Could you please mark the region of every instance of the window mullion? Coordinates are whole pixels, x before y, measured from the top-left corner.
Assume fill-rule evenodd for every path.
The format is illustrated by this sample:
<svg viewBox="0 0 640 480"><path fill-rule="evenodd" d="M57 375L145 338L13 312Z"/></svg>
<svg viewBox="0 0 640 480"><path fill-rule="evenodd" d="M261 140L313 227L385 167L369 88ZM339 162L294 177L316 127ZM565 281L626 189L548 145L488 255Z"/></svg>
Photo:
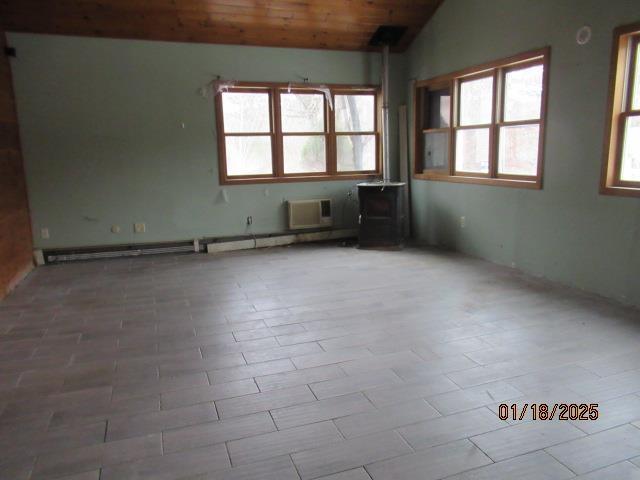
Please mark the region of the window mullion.
<svg viewBox="0 0 640 480"><path fill-rule="evenodd" d="M450 142L449 151L450 175L455 175L456 169L455 162L456 164L456 143L457 127L459 126L460 84L459 79L454 79L452 82L452 99L450 108L451 116L450 122L451 128Z"/></svg>
<svg viewBox="0 0 640 480"><path fill-rule="evenodd" d="M272 102L271 102L273 111L272 118L272 126L271 133L273 141L273 152L272 159L274 176L279 177L284 176L283 149L282 123L281 120L280 93L279 89L275 88L270 91Z"/></svg>
<svg viewBox="0 0 640 480"><path fill-rule="evenodd" d="M327 146L326 144L327 166L327 171L329 175L335 175L337 172L337 139L335 129L335 117L336 107L335 96L333 92L331 92L333 109L331 109L326 98L324 99L325 107L325 131Z"/></svg>
<svg viewBox="0 0 640 480"><path fill-rule="evenodd" d="M499 133L497 125L501 119L503 102L503 91L501 79L503 70L500 68L496 68L493 73L493 89L492 93L493 97L492 108L492 117L489 135L489 177L493 178L497 178L498 174L498 155L497 151L498 147L498 137Z"/></svg>

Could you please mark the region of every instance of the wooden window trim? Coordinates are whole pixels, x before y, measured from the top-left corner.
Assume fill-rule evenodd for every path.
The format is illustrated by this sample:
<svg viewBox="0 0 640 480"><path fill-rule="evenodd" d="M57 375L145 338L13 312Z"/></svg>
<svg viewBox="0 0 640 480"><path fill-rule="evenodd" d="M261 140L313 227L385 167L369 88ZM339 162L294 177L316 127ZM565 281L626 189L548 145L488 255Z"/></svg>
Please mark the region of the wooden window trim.
<svg viewBox="0 0 640 480"><path fill-rule="evenodd" d="M533 189L542 189L545 130L548 93L550 47L545 47L498 60L467 68L448 74L416 82L414 86L413 104L414 118L414 155L413 178L421 180L500 186ZM540 125L537 169L536 176L521 175L503 174L498 173L498 139L500 127L534 124ZM516 121L504 121L504 79L507 72L540 64L544 65L540 119ZM460 92L460 84L465 81L488 77L493 75L493 103L491 124L459 126ZM489 173L456 171L455 158L456 131L470 128L489 128ZM428 89L437 90L447 87L451 93L450 112L450 126L445 128L422 130L421 120L423 100L420 95ZM449 164L447 170L437 170L426 172L420 170L420 161L422 153L422 134L432 131L447 132L449 136Z"/></svg>
<svg viewBox="0 0 640 480"><path fill-rule="evenodd" d="M640 197L640 182L620 180L624 135L622 132L626 118L640 116L640 109L632 110L633 80L640 72L635 71L635 59L640 49L640 22L619 27L614 30L611 57L610 75L606 126L605 133L600 193L607 195Z"/></svg>
<svg viewBox="0 0 640 480"><path fill-rule="evenodd" d="M373 85L365 85L361 86L340 84L328 84L335 106L335 95L374 95L374 130L365 132L335 132L335 114L324 97L325 132L296 132L282 133L280 93L288 93L291 84L285 83L261 82L237 82L227 91L250 92L269 92L271 133L228 134L224 132L222 95L215 95L215 107L219 171L219 181L221 185L301 182L306 181L371 180L381 177L381 155L380 134L381 128L379 110L382 104L380 87ZM261 136L272 135L272 174L227 176L225 136ZM295 135L324 135L326 139L325 151L327 160L325 172L292 173L284 173L283 142L284 137ZM337 171L337 137L341 135L375 135L375 153L376 169L368 171ZM300 85L291 86L291 92L317 94L318 90Z"/></svg>

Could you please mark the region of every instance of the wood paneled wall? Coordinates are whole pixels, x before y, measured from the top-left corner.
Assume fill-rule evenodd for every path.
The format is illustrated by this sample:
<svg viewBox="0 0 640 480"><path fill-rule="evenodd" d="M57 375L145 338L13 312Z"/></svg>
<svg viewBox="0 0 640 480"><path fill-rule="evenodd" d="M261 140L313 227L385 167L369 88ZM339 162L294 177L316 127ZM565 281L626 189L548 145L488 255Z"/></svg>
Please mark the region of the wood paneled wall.
<svg viewBox="0 0 640 480"><path fill-rule="evenodd" d="M4 297L27 272L33 267L31 227L21 150L9 59L4 53L6 38L4 31L0 31L0 298Z"/></svg>

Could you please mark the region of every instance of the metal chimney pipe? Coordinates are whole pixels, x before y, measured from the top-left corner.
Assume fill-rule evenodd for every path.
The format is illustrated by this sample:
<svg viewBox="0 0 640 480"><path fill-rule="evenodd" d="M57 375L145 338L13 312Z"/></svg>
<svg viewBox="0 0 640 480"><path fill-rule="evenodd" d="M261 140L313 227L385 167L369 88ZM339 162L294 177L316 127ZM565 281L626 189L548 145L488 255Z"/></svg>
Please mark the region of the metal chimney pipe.
<svg viewBox="0 0 640 480"><path fill-rule="evenodd" d="M388 102L389 94L389 45L385 44L383 47L382 58L382 88L383 92L382 105L382 156L383 182L390 182L390 166L389 123L389 106Z"/></svg>

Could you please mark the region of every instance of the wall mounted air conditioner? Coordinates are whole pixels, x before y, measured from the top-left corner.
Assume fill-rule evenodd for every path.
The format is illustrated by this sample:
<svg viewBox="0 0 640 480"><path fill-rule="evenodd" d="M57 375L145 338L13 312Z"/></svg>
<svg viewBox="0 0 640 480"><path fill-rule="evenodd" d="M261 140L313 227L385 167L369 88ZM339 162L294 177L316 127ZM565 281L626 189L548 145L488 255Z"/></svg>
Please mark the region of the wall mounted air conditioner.
<svg viewBox="0 0 640 480"><path fill-rule="evenodd" d="M288 210L289 230L306 229L328 227L333 225L332 210L331 199L318 199L316 200L300 200L288 202Z"/></svg>

